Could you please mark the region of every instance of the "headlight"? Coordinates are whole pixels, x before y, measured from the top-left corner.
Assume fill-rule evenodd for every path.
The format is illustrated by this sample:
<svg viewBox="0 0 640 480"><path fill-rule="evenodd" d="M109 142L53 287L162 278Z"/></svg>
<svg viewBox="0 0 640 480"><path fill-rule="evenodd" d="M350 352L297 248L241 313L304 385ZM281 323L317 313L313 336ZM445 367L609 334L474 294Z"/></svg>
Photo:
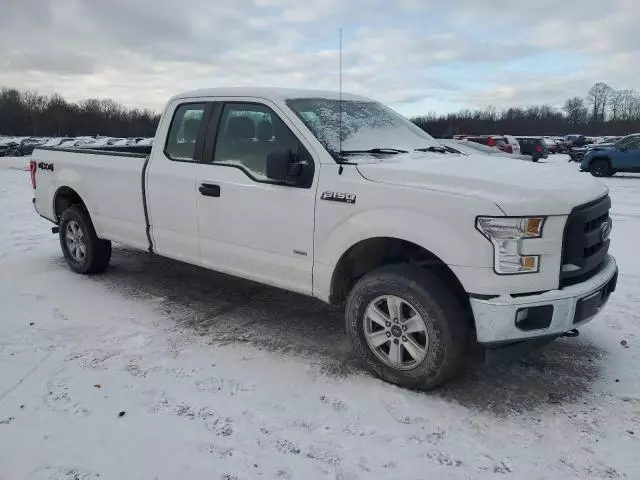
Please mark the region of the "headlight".
<svg viewBox="0 0 640 480"><path fill-rule="evenodd" d="M523 256L519 254L521 242L527 239L541 238L545 217L478 217L476 221L476 227L494 246L494 268L497 274L511 274L534 273L539 271L540 255Z"/></svg>

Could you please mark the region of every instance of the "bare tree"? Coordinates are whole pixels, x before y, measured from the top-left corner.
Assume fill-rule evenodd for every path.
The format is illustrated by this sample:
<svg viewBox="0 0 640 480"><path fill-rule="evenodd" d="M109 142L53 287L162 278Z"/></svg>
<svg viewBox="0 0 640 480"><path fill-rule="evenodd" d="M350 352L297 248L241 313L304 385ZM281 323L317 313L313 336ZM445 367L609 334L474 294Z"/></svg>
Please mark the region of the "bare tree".
<svg viewBox="0 0 640 480"><path fill-rule="evenodd" d="M588 101L591 108L591 120L596 123L604 123L606 116L606 109L610 95L611 97L612 88L604 82L598 82L592 86L588 93Z"/></svg>
<svg viewBox="0 0 640 480"><path fill-rule="evenodd" d="M571 125L574 126L582 125L586 123L588 115L588 111L587 107L583 98L577 96L568 99L565 103L563 109L566 114L568 120Z"/></svg>
<svg viewBox="0 0 640 480"><path fill-rule="evenodd" d="M22 94L22 100L24 107L26 119L31 128L31 135L38 135L38 121L42 114L46 108L48 101L48 99L34 91L27 91Z"/></svg>
<svg viewBox="0 0 640 480"><path fill-rule="evenodd" d="M619 107L620 109L619 118L624 121L632 121L637 119L634 113L634 107L638 100L638 95L634 90L628 89L618 90L617 93L619 97L620 106Z"/></svg>
<svg viewBox="0 0 640 480"><path fill-rule="evenodd" d="M624 101L625 91L623 90L612 90L610 95L608 99L608 105L609 113L611 121L615 123L622 118L622 114Z"/></svg>

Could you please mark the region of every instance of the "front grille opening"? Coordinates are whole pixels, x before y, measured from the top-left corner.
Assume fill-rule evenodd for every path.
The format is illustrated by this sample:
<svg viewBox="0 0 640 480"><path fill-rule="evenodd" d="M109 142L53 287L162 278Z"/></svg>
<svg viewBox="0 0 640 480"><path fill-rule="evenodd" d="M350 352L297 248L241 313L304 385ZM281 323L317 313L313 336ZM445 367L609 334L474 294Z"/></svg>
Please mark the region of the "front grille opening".
<svg viewBox="0 0 640 480"><path fill-rule="evenodd" d="M583 259L584 257L585 259L590 257L599 251L602 247L604 245L603 242L599 242L589 247L584 249Z"/></svg>
<svg viewBox="0 0 640 480"><path fill-rule="evenodd" d="M559 282L560 288L575 284L586 280L595 274L601 267L607 256L610 241L603 241L597 237L598 231L604 223L609 221L611 202L609 196L597 200L575 208L570 214L565 227L561 265L572 265L571 269L561 269Z"/></svg>
<svg viewBox="0 0 640 480"><path fill-rule="evenodd" d="M584 229L585 233L589 233L595 230L601 226L608 218L609 217L608 212L604 214L586 223L585 222Z"/></svg>

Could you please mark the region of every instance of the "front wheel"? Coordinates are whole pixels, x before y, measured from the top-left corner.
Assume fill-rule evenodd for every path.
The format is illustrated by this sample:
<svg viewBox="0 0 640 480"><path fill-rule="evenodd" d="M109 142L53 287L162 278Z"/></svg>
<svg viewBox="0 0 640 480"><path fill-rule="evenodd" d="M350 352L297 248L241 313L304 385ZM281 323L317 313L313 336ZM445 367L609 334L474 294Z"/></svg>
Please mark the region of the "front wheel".
<svg viewBox="0 0 640 480"><path fill-rule="evenodd" d="M606 160L595 160L589 165L589 170L592 175L596 177L606 177L611 175L611 170L609 164Z"/></svg>
<svg viewBox="0 0 640 480"><path fill-rule="evenodd" d="M431 271L408 265L393 265L373 271L360 279L349 294L346 309L346 328L355 352L371 372L387 381L404 387L425 390L434 388L452 376L460 366L467 346L468 314L449 286Z"/></svg>
<svg viewBox="0 0 640 480"><path fill-rule="evenodd" d="M87 274L104 272L108 267L111 256L111 241L100 239L97 236L89 215L80 207L75 205L66 209L61 215L59 224L60 228L59 234L61 247L66 260L70 268L77 273Z"/></svg>

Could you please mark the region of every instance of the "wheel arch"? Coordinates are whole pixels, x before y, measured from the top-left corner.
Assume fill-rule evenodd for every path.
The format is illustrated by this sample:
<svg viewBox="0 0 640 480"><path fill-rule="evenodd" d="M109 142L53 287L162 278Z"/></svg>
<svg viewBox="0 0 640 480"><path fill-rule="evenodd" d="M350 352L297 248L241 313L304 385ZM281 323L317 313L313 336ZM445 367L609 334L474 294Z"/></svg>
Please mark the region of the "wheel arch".
<svg viewBox="0 0 640 480"><path fill-rule="evenodd" d="M608 163L610 170L612 167L612 163L610 157L606 155L598 154L600 155L595 155L591 158L588 160L588 164L587 167L590 168L592 164L596 161L600 160L604 161Z"/></svg>
<svg viewBox="0 0 640 480"><path fill-rule="evenodd" d="M56 222L59 223L62 213L68 208L73 205L79 205L89 214L86 204L80 195L72 188L68 186L61 186L56 191L53 198L53 210Z"/></svg>
<svg viewBox="0 0 640 480"><path fill-rule="evenodd" d="M358 279L370 272L386 265L407 263L423 268L437 271L439 275L452 290L454 294L469 313L471 309L468 297L462 284L450 267L439 257L428 249L414 242L390 236L379 236L361 240L350 247L342 254L334 268L330 284L329 303L336 305L342 304ZM473 321L470 315L470 326L473 327Z"/></svg>

